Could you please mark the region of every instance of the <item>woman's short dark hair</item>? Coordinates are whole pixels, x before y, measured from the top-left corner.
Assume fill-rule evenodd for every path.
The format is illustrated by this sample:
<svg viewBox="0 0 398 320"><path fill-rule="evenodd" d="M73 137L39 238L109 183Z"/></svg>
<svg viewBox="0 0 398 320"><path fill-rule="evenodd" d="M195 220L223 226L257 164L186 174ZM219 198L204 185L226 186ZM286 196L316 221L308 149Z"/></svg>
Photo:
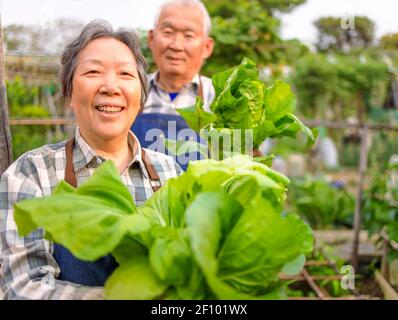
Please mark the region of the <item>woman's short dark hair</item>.
<svg viewBox="0 0 398 320"><path fill-rule="evenodd" d="M140 83L141 81L141 99L140 103L142 109L147 97L147 80L145 70L147 64L141 50L139 38L134 31L126 29L121 29L114 31L110 23L104 20L94 20L85 26L79 36L67 45L62 53L61 62L61 68L59 76L62 87L62 93L64 97L70 97L73 90L72 82L77 63L77 56L87 45L90 41L104 37L117 39L128 46L136 60L137 67Z"/></svg>

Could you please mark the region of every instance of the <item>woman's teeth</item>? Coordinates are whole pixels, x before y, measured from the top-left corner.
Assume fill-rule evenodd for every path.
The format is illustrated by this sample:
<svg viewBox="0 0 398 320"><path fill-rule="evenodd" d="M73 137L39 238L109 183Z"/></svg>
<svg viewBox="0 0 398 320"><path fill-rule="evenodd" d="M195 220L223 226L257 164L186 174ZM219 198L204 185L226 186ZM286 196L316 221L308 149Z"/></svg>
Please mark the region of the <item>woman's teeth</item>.
<svg viewBox="0 0 398 320"><path fill-rule="evenodd" d="M111 113L117 113L121 111L122 111L123 108L118 106L101 105L103 106L97 106L96 109L102 112Z"/></svg>

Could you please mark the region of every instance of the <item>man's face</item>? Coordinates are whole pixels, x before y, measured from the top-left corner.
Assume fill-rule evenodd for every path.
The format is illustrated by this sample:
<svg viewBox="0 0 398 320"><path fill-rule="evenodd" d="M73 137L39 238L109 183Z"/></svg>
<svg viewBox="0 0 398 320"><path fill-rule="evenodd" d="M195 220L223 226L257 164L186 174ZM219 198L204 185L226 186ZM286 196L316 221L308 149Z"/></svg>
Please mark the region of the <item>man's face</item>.
<svg viewBox="0 0 398 320"><path fill-rule="evenodd" d="M154 30L150 30L148 38L148 43L160 72L161 76L178 77L183 78L189 81L199 72L204 60L211 55L213 48L213 40L205 35L203 23L204 19L200 10L194 6L171 5L165 7L161 14L157 25Z"/></svg>
<svg viewBox="0 0 398 320"><path fill-rule="evenodd" d="M135 57L129 48L122 42L112 38L98 38L90 42L79 54L77 58L77 64L73 78L73 88L71 96L71 105L75 113L80 130L87 142L96 144L117 138L126 137L131 126L140 108L141 86L138 74Z"/></svg>

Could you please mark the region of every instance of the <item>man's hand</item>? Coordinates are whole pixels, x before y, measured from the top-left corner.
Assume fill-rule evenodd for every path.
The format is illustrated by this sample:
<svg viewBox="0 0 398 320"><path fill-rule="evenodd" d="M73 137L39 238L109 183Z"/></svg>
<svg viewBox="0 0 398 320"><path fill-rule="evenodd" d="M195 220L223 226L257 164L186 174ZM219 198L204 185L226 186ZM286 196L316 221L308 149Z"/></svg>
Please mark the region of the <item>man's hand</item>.
<svg viewBox="0 0 398 320"><path fill-rule="evenodd" d="M263 155L259 149L254 148L252 151L252 156L255 157L259 157L263 156Z"/></svg>

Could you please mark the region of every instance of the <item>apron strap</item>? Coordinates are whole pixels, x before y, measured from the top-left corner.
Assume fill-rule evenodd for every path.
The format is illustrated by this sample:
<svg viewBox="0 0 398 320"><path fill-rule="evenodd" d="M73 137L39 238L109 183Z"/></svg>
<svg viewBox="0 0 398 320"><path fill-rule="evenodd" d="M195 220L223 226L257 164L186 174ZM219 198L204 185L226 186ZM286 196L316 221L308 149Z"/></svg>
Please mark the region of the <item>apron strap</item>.
<svg viewBox="0 0 398 320"><path fill-rule="evenodd" d="M64 180L72 186L76 188L77 186L77 181L73 165L73 150L75 139L73 138L68 140L65 147L66 151L66 164L65 175ZM155 193L160 187L160 179L153 165L144 149L141 149L142 157L144 163L150 179L150 183L153 190Z"/></svg>
<svg viewBox="0 0 398 320"><path fill-rule="evenodd" d="M73 151L74 143L75 139L73 138L69 140L68 140L66 144L65 151L66 149L66 162L65 175L64 180L72 186L76 188L77 186L77 181L73 165Z"/></svg>
<svg viewBox="0 0 398 320"><path fill-rule="evenodd" d="M160 187L160 179L150 159L145 150L145 149L142 148L141 150L142 158L150 178L150 183L153 190L155 193ZM157 184L152 183L154 182L157 182Z"/></svg>

